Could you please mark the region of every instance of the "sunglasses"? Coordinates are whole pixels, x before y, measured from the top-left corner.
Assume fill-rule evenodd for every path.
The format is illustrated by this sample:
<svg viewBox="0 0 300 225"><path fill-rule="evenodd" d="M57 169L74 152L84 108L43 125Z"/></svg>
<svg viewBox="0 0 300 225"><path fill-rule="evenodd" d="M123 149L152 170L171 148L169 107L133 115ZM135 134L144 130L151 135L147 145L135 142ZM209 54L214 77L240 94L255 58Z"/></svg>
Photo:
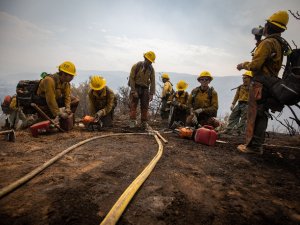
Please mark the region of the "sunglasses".
<svg viewBox="0 0 300 225"><path fill-rule="evenodd" d="M210 78L200 78L199 81L210 81Z"/></svg>

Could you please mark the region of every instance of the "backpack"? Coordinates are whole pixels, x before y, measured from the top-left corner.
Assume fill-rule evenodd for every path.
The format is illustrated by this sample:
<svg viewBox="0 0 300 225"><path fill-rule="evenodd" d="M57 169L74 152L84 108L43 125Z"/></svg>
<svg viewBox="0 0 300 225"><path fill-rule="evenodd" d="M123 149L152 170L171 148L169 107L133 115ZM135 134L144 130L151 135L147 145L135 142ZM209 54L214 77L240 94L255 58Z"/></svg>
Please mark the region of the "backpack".
<svg viewBox="0 0 300 225"><path fill-rule="evenodd" d="M134 72L136 76L137 74L142 66L143 66L143 61L139 61L136 66L135 71ZM128 81L127 85L130 87L130 76L129 74ZM149 68L151 73L152 73L153 69L152 65L150 65Z"/></svg>
<svg viewBox="0 0 300 225"><path fill-rule="evenodd" d="M12 100L12 97L10 95L6 95L8 96L5 96L3 102L1 104L1 108L4 114L9 114L11 112L10 108L10 104Z"/></svg>
<svg viewBox="0 0 300 225"><path fill-rule="evenodd" d="M29 109L33 108L31 107L31 103L35 102L34 99L38 96L36 95L40 80L20 80L17 85L16 91L17 95L17 107L22 107L25 114L26 113L30 113L35 111Z"/></svg>
<svg viewBox="0 0 300 225"><path fill-rule="evenodd" d="M280 104L289 106L297 104L300 100L300 49L292 49L291 47L285 39L277 35L273 35L268 38L274 38L279 41L282 47L283 55L288 57L287 59L285 67L282 78L274 77L259 76L258 81L262 83L269 91L272 97L274 97Z"/></svg>
<svg viewBox="0 0 300 225"><path fill-rule="evenodd" d="M37 91L41 80L20 80L17 85L16 89L17 107L22 107L24 113L27 114L32 114L36 112L31 106L31 103L37 103L37 104L41 101L41 97L37 96ZM49 74L48 74L47 76L53 76Z"/></svg>
<svg viewBox="0 0 300 225"><path fill-rule="evenodd" d="M199 87L196 89L197 90L191 93L192 97L192 105L194 105L195 101L195 97L196 97L200 90L200 87ZM211 105L212 99L212 93L214 89L213 87L209 87L208 92L208 97ZM214 114L210 116L215 117L217 116L217 113L214 113Z"/></svg>

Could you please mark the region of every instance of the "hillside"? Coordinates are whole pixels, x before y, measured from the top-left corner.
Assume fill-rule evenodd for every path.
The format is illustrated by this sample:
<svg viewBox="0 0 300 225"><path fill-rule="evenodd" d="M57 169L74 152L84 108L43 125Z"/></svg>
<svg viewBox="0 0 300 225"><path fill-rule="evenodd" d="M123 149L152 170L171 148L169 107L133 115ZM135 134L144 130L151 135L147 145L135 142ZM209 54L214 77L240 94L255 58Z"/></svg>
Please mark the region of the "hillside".
<svg viewBox="0 0 300 225"><path fill-rule="evenodd" d="M235 150L236 146L244 141L241 137L221 138L225 143L218 143L214 146L205 146L186 139L181 139L174 133L164 133L160 121L150 123L153 128L159 130L168 143L164 144L163 154L153 171L134 197L119 221L119 225L142 224L163 224L167 225L198 224L252 224L280 224L291 225L300 223L300 154L299 150L275 146L300 146L299 136L294 138L272 133L267 137L264 156L242 155ZM153 137L142 135L127 135L127 132L142 132L137 129L132 130L127 127L125 121L120 118L115 121L115 128L94 132L90 132L77 128L67 133L53 133L33 138L28 131L17 131L17 141L13 143L0 140L1 147L0 160L0 184L1 188L17 180L67 148L85 139L106 134L120 133L120 136L103 138L90 142L71 151L51 166L13 192L0 199L0 220L2 225L21 224L35 225L46 224L60 225L99 224L122 193L147 165L157 153L158 146Z"/></svg>

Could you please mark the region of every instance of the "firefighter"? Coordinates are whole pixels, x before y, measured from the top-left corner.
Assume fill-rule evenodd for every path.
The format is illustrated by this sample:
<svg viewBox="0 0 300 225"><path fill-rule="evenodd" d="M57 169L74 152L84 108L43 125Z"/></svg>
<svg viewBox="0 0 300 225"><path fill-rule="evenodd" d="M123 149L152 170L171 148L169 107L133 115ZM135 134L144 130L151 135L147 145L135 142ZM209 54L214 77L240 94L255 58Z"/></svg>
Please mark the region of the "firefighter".
<svg viewBox="0 0 300 225"><path fill-rule="evenodd" d="M171 128L174 123L180 125L185 125L186 120L187 116L189 113L189 109L187 104L188 102L189 93L185 91L187 89L188 85L184 80L180 80L176 85L176 87L177 91L171 95L168 99L168 105L170 105L170 112L168 124L169 128Z"/></svg>
<svg viewBox="0 0 300 225"><path fill-rule="evenodd" d="M287 28L289 17L287 11L278 11L269 17L266 22L264 28L264 35L266 38L262 40L255 51L251 62L245 62L237 65L237 69L240 70L244 69L252 71L254 82L250 84L249 101L246 134L246 143L237 147L238 151L245 153L249 153L261 155L263 154L263 145L265 138L265 132L267 128L268 120L268 115L269 109L273 107L270 100L272 100L271 96L266 87L262 84L264 79L271 77L277 77L282 65L283 57L283 51L280 42L273 36L280 36Z"/></svg>
<svg viewBox="0 0 300 225"><path fill-rule="evenodd" d="M70 83L73 79L76 74L76 70L75 66L72 62L66 61L58 66L58 72L54 74L46 76L40 82L38 87L37 94L40 98L37 104L43 110L52 118L56 118L53 120L59 124L59 118L67 119L70 114L75 112L79 103L79 99L75 97L71 96L71 92ZM60 111L60 107L65 107L64 111Z"/></svg>
<svg viewBox="0 0 300 225"><path fill-rule="evenodd" d="M204 71L200 73L197 79L200 84L200 86L192 90L192 91L188 99L188 105L191 110L190 114L187 118L186 123L187 126L192 126L196 127L206 125L210 125L216 128L221 124L213 117L216 117L218 108L218 97L217 93L213 88L208 86L213 79L209 71Z"/></svg>
<svg viewBox="0 0 300 225"><path fill-rule="evenodd" d="M155 93L155 72L152 65L155 61L156 57L154 51L149 51L144 54L144 61L139 62L133 65L130 74L129 81L129 85L131 89L130 94L130 122L129 126L132 128L136 126L137 110L138 103L140 102L141 114L141 128L146 129L147 127L149 102L153 101L153 96Z"/></svg>
<svg viewBox="0 0 300 225"><path fill-rule="evenodd" d="M90 109L90 113L95 115L95 119L102 122L103 127L112 127L113 117L115 105L115 95L113 91L109 88L106 85L106 81L103 77L95 75L91 77L90 82L90 89L88 93L89 105Z"/></svg>
<svg viewBox="0 0 300 225"><path fill-rule="evenodd" d="M236 130L238 135L239 135L245 132L246 121L247 117L248 102L249 96L249 89L251 80L253 76L251 71L246 71L242 76L243 80L243 84L238 87L231 106L230 109L232 112L229 117L229 119L228 124L226 128L222 133L225 134L233 134L233 131ZM236 105L237 101L239 103Z"/></svg>
<svg viewBox="0 0 300 225"><path fill-rule="evenodd" d="M167 103L168 99L173 93L173 86L171 82L170 81L169 75L167 73L163 73L161 77L164 84L162 91L161 98L161 117L163 120L168 119L169 115L170 109Z"/></svg>

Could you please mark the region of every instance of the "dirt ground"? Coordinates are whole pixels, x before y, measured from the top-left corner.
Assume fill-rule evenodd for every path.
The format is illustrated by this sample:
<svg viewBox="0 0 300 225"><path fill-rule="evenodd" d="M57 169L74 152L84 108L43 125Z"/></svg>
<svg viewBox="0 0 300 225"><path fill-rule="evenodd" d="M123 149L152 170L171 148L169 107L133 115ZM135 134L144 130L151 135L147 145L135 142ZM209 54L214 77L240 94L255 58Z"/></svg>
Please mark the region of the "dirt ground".
<svg viewBox="0 0 300 225"><path fill-rule="evenodd" d="M169 141L164 146L163 154L150 176L141 187L119 220L118 224L131 225L139 224L144 225L215 224L300 224L300 150L265 146L265 152L262 156L244 155L236 152L236 146L243 142L243 137L229 137L220 139L231 143L218 143L211 147L195 143L190 140L180 139L175 133L160 133ZM87 138L115 132L124 133L124 135L97 139L73 150L22 186L0 199L0 225L32 225L48 224L52 225L99 224L126 188L141 172L157 153L158 147L154 138L146 135L126 135L130 130L117 121L118 126L99 132L90 132L77 128L67 133L53 133L33 138L28 131L18 131L15 144L0 139L0 188L7 186L39 166L65 149ZM300 138L271 133L265 144L300 147ZM160 122L149 124L156 130L162 130Z"/></svg>

